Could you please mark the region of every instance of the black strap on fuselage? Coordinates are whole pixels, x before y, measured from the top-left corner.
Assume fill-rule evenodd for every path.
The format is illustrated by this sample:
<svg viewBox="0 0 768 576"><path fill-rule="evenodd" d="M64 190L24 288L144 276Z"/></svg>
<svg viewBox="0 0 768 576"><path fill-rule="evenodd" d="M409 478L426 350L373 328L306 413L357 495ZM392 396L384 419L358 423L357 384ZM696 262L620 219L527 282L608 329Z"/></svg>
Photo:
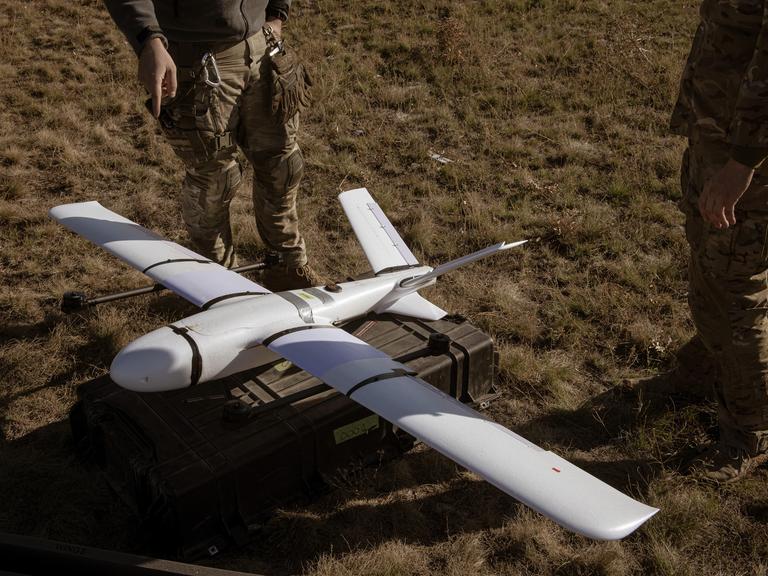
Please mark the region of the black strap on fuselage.
<svg viewBox="0 0 768 576"><path fill-rule="evenodd" d="M187 328L170 325L169 328L175 333L183 337L189 344L192 350L191 382L191 386L198 384L202 373L202 358L199 349L195 340L191 337Z"/></svg>

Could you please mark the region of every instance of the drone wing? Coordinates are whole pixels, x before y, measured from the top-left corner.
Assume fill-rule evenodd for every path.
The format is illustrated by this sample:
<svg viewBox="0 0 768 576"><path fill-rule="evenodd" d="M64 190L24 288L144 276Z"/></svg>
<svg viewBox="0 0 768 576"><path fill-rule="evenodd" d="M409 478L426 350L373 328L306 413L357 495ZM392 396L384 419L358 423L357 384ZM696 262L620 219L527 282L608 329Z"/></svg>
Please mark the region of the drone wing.
<svg viewBox="0 0 768 576"><path fill-rule="evenodd" d="M161 284L199 307L206 309L223 300L231 297L270 293L267 289L232 271L178 244L166 240L147 229L105 208L95 201L56 206L50 210L49 215L67 228L106 250Z"/></svg>
<svg viewBox="0 0 768 576"><path fill-rule="evenodd" d="M311 325L280 333L263 341L267 347L468 469L476 473L492 484L567 528L592 538L610 540L625 537L658 511L632 499L551 452L544 450L487 418L414 376L408 367L393 360L384 353L340 329Z"/></svg>

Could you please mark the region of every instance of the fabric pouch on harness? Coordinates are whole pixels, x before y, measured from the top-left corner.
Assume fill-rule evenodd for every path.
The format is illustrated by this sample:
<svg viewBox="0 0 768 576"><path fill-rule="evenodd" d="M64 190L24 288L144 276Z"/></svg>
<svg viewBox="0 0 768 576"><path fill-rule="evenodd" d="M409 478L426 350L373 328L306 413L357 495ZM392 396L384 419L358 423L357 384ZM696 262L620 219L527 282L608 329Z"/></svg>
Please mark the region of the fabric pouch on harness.
<svg viewBox="0 0 768 576"><path fill-rule="evenodd" d="M312 99L311 91L312 83L311 77L301 61L296 51L275 39L269 27L265 27L270 62L271 76L270 90L272 115L278 122L285 124L296 114L304 110L310 106Z"/></svg>
<svg viewBox="0 0 768 576"><path fill-rule="evenodd" d="M168 141L178 156L189 166L200 164L214 157L223 150L229 150L237 144L221 115L218 92L220 84L219 72L214 58L210 53L205 53L199 66L178 68L179 83L176 97L162 105L159 122ZM147 108L151 111L151 100L146 101Z"/></svg>

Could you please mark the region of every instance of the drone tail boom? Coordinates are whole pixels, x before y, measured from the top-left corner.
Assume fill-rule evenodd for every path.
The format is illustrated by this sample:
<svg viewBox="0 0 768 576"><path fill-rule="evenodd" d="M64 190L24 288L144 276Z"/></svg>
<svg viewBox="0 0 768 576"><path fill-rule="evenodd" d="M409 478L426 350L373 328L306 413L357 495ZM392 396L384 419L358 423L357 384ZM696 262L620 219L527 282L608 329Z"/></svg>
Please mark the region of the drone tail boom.
<svg viewBox="0 0 768 576"><path fill-rule="evenodd" d="M443 264L435 268L408 278L401 280L395 289L373 310L378 313L390 313L403 315L426 320L436 320L442 318L447 313L418 294L418 290L433 284L437 277L470 263L507 249L521 245L527 242L526 240L512 243L500 243Z"/></svg>
<svg viewBox="0 0 768 576"><path fill-rule="evenodd" d="M463 266L505 250L525 244L529 240L522 240L510 243L502 242L488 247L445 263L440 265L429 272L401 281L399 285L401 289L412 290L417 290L431 284L438 277Z"/></svg>

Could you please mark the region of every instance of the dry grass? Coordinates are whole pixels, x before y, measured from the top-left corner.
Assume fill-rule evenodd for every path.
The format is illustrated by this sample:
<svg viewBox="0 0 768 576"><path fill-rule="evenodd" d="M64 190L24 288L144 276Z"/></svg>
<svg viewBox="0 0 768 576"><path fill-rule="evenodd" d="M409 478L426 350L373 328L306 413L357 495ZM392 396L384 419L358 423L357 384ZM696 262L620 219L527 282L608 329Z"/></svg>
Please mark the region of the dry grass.
<svg viewBox="0 0 768 576"><path fill-rule="evenodd" d="M645 527L620 543L596 543L570 534L426 449L343 482L339 489L311 505L280 510L251 547L210 560L213 564L274 574L488 575L765 574L768 567L768 474L764 470L744 484L721 490L695 484L677 473L677 464L689 446L713 434L713 406L632 395L619 385L624 379L663 373L692 331L685 303L685 244L676 207L678 162L683 144L664 130L696 18L697 2L571 0L387 3L364 0L352 3L295 2L288 35L312 63L317 102L303 121L302 141L307 163L300 208L311 253L320 270L338 279L365 270L365 261L334 197L338 191L367 185L420 258L433 264L502 239L541 238L538 243L447 276L428 296L444 308L464 315L495 336L502 357L499 384L505 396L491 408L491 416L663 511ZM145 112L134 78L135 60L97 0L0 1L0 363L0 486L6 505L0 508L0 530L136 551L136 524L99 479L89 475L74 458L65 420L78 384L106 370L115 351L139 334L192 311L173 297L139 299L68 318L57 311L57 297L75 286L94 294L143 284L143 278L47 220L46 210L60 202L93 199L178 241L184 241L177 202L181 167ZM245 193L235 202L234 219L244 260L258 260L261 250ZM430 150L454 160L445 166L429 158Z"/></svg>

